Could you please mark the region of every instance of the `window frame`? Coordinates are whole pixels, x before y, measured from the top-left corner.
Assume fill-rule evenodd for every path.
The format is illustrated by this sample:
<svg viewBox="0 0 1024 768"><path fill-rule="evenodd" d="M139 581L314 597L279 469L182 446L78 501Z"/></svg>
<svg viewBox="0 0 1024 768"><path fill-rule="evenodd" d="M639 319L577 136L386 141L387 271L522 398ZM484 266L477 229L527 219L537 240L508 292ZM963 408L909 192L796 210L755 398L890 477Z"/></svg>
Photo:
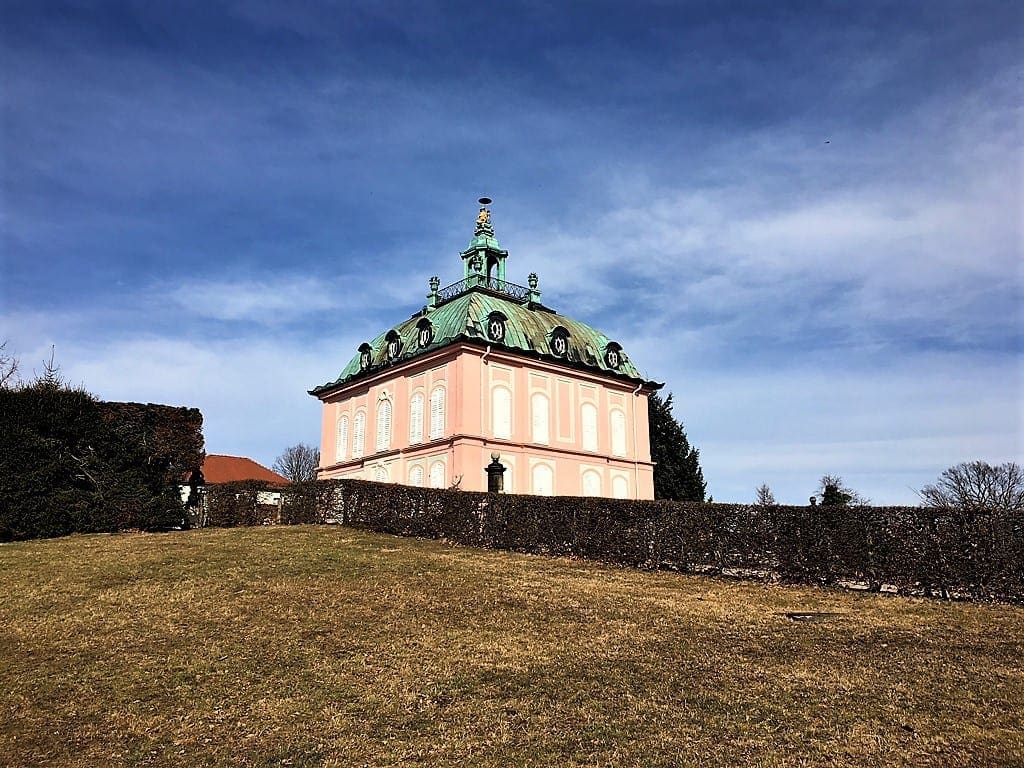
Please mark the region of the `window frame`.
<svg viewBox="0 0 1024 768"><path fill-rule="evenodd" d="M348 413L343 413L338 418L336 423L335 440L335 462L339 463L348 459L348 447L350 428L350 418Z"/></svg>
<svg viewBox="0 0 1024 768"><path fill-rule="evenodd" d="M365 454L366 422L366 412L365 408L361 408L354 414L353 427L353 440L351 456L354 459L362 458Z"/></svg>
<svg viewBox="0 0 1024 768"><path fill-rule="evenodd" d="M498 439L511 439L514 432L514 412L513 395L511 389L504 384L492 385L491 392L491 420L491 436ZM501 433L498 428L499 424L498 418L499 412L497 397L499 390L507 396L507 429L505 434Z"/></svg>
<svg viewBox="0 0 1024 768"><path fill-rule="evenodd" d="M609 413L610 441L611 444L610 449L611 455L618 457L628 457L627 422L625 411L618 407L613 407ZM621 423L621 431L617 430L617 423Z"/></svg>
<svg viewBox="0 0 1024 768"><path fill-rule="evenodd" d="M410 445L415 445L424 442L424 432L426 405L425 392L421 389L416 389L410 398L410 408L409 441ZM418 420L416 409L417 403L419 407Z"/></svg>
<svg viewBox="0 0 1024 768"><path fill-rule="evenodd" d="M546 393L538 391L531 394L530 399L531 431L531 441L536 444L550 445L551 419L550 399ZM541 414L537 406L543 401L543 421L539 418Z"/></svg>
<svg viewBox="0 0 1024 768"><path fill-rule="evenodd" d="M446 385L439 383L432 387L430 395L430 417L429 440L436 440L444 438L446 434L447 422L446 424L447 415L446 410L447 400ZM435 398L440 394L440 404L437 409L440 413L439 420L439 427L435 422Z"/></svg>
<svg viewBox="0 0 1024 768"><path fill-rule="evenodd" d="M375 452L380 452L390 450L393 439L393 426L394 408L390 397L386 395L382 395L377 403L375 428ZM386 410L386 416L382 416Z"/></svg>

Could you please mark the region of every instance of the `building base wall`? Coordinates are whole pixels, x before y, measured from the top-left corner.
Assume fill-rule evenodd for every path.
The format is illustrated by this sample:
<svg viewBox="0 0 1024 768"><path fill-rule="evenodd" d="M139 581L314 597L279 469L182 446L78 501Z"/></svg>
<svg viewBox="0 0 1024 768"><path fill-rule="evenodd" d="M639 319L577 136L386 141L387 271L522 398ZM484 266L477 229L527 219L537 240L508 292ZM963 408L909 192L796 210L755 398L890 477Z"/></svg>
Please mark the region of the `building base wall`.
<svg viewBox="0 0 1024 768"><path fill-rule="evenodd" d="M487 491L486 466L491 463L494 452L507 471L503 476L505 493L576 496L599 496L636 499L654 499L653 464L560 450L538 445L527 445L469 437L458 437L422 446L370 456L322 468L317 476L321 479L355 479L447 488L455 486L464 491Z"/></svg>

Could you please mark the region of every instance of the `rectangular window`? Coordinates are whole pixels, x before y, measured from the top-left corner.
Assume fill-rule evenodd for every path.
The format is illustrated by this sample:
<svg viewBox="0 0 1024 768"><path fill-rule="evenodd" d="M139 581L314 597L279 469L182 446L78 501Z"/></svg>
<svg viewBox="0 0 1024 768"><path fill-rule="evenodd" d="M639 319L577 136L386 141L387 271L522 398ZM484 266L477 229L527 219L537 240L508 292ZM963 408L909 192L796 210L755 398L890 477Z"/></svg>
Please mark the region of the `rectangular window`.
<svg viewBox="0 0 1024 768"><path fill-rule="evenodd" d="M598 414L597 409L592 403L586 402L581 407L582 446L584 450L598 452Z"/></svg>
<svg viewBox="0 0 1024 768"><path fill-rule="evenodd" d="M430 406L431 410L430 419L430 440L438 439L444 436L445 432L445 389L442 387L436 387L431 394Z"/></svg>
<svg viewBox="0 0 1024 768"><path fill-rule="evenodd" d="M337 425L336 446L336 461L341 462L347 458L348 435L349 427L349 419L348 415L343 415L339 420Z"/></svg>
<svg viewBox="0 0 1024 768"><path fill-rule="evenodd" d="M531 398L532 424L532 439L534 443L545 444L549 444L549 402L547 396L541 393L534 393Z"/></svg>
<svg viewBox="0 0 1024 768"><path fill-rule="evenodd" d="M424 397L422 393L417 392L411 399L410 408L410 444L416 444L422 442L423 438L424 414Z"/></svg>
<svg viewBox="0 0 1024 768"><path fill-rule="evenodd" d="M510 439L512 435L512 414L511 393L506 387L495 387L492 392L492 427L494 438Z"/></svg>
<svg viewBox="0 0 1024 768"><path fill-rule="evenodd" d="M387 450L391 444L392 407L390 401L384 400L378 404L376 431L376 451L382 451Z"/></svg>
<svg viewBox="0 0 1024 768"><path fill-rule="evenodd" d="M355 416L353 432L353 437L352 456L357 459L363 455L365 434L365 412L361 411Z"/></svg>
<svg viewBox="0 0 1024 768"><path fill-rule="evenodd" d="M625 414L620 410L612 410L610 422L611 430L611 442L612 454L616 456L626 456L626 423Z"/></svg>

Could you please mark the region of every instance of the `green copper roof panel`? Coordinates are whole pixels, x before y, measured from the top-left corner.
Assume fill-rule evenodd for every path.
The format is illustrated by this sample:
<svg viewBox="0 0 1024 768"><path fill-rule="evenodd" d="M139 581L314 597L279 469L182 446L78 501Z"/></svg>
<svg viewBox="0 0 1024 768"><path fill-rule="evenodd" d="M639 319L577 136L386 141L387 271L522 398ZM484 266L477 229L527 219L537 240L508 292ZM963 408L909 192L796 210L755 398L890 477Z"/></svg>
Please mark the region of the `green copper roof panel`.
<svg viewBox="0 0 1024 768"><path fill-rule="evenodd" d="M619 366L613 370L605 359L610 344L616 346L605 334L585 324L554 312L538 304L520 303L483 290L473 289L439 307L418 313L402 323L381 333L370 342L370 368L364 372L361 368L358 351L335 381L314 388L309 394L318 394L339 386L362 375L370 375L389 365L396 365L459 341L473 341L500 349L509 349L573 367L639 382L645 379L624 352L619 351ZM506 318L504 339L500 342L489 339L487 331L488 318L497 311ZM551 348L552 331L560 326L569 333L566 355L557 356ZM392 329L400 338L400 353L394 361L388 361L387 338ZM420 323L425 319L430 322L433 333L432 341L425 347L420 347L418 341Z"/></svg>
<svg viewBox="0 0 1024 768"><path fill-rule="evenodd" d="M358 351L335 381L314 388L309 394L319 395L354 380L461 341L511 350L567 366L658 388L663 385L645 380L618 345L601 332L585 324L558 314L538 303L537 276L531 273L528 289L505 282L504 261L507 255L496 239L487 204L491 202L489 198L481 198L473 239L463 254L464 279L440 291L438 278L431 278L431 306L391 329L382 333L360 349L368 348L368 366L361 365L363 351ZM488 322L492 313L499 313L505 318L503 339L495 340L488 335ZM426 345L420 346L420 327L428 320L433 334ZM553 331L560 327L565 331L561 337L564 349L556 350L553 345ZM397 355L389 356L389 339L398 340ZM610 364L609 349L615 350Z"/></svg>

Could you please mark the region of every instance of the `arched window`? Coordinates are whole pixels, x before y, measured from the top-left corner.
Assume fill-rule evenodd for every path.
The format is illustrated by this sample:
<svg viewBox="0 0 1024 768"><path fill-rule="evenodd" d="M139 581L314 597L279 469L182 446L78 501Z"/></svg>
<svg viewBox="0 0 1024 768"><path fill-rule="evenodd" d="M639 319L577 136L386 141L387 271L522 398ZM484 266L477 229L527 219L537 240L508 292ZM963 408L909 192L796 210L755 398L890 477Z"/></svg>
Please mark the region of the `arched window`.
<svg viewBox="0 0 1024 768"><path fill-rule="evenodd" d="M342 415L337 423L336 440L336 453L335 458L337 462L344 461L347 457L348 440L349 430L349 415Z"/></svg>
<svg viewBox="0 0 1024 768"><path fill-rule="evenodd" d="M553 495L553 472L549 465L545 464L536 464L532 470L532 492L537 495L542 495L549 496Z"/></svg>
<svg viewBox="0 0 1024 768"><path fill-rule="evenodd" d="M532 436L533 443L549 444L549 402L548 398L545 394L537 392L531 396Z"/></svg>
<svg viewBox="0 0 1024 768"><path fill-rule="evenodd" d="M415 465L409 469L409 485L417 487L422 487L424 483L424 472L423 467L419 465Z"/></svg>
<svg viewBox="0 0 1024 768"><path fill-rule="evenodd" d="M388 471L386 467L382 466L377 466L374 470L374 481L379 482L388 482L389 480Z"/></svg>
<svg viewBox="0 0 1024 768"><path fill-rule="evenodd" d="M443 462L439 461L436 461L431 465L429 475L430 487L435 488L443 488L445 485L445 467Z"/></svg>
<svg viewBox="0 0 1024 768"><path fill-rule="evenodd" d="M625 499L629 497L628 482L626 478L620 475L616 475L612 481L612 489L613 497L617 499Z"/></svg>
<svg viewBox="0 0 1024 768"><path fill-rule="evenodd" d="M392 406L389 400L384 399L379 402L377 408L376 433L376 451L382 451L389 449L391 444L392 424Z"/></svg>
<svg viewBox="0 0 1024 768"><path fill-rule="evenodd" d="M445 387L438 386L432 390L430 400L430 431L429 435L430 439L438 439L444 436L445 432Z"/></svg>
<svg viewBox="0 0 1024 768"><path fill-rule="evenodd" d="M584 403L581 407L581 425L583 449L589 451L598 451L598 415L597 408L591 403Z"/></svg>
<svg viewBox="0 0 1024 768"><path fill-rule="evenodd" d="M420 392L416 392L412 397L410 401L410 434L409 438L410 444L416 444L422 442L423 438L424 414L424 395Z"/></svg>
<svg viewBox="0 0 1024 768"><path fill-rule="evenodd" d="M355 416L353 428L353 437L352 454L353 458L358 458L362 456L364 451L365 429L365 424L366 416L365 411L359 411Z"/></svg>
<svg viewBox="0 0 1024 768"><path fill-rule="evenodd" d="M507 388L498 386L492 390L492 429L494 437L510 439L512 435L512 403L511 392Z"/></svg>
<svg viewBox="0 0 1024 768"><path fill-rule="evenodd" d="M582 495L589 497L596 497L601 495L601 478L598 472L591 470L586 470L582 476Z"/></svg>
<svg viewBox="0 0 1024 768"><path fill-rule="evenodd" d="M611 451L613 455L620 456L626 456L626 421L624 412L617 409L611 412L610 422L611 430Z"/></svg>

